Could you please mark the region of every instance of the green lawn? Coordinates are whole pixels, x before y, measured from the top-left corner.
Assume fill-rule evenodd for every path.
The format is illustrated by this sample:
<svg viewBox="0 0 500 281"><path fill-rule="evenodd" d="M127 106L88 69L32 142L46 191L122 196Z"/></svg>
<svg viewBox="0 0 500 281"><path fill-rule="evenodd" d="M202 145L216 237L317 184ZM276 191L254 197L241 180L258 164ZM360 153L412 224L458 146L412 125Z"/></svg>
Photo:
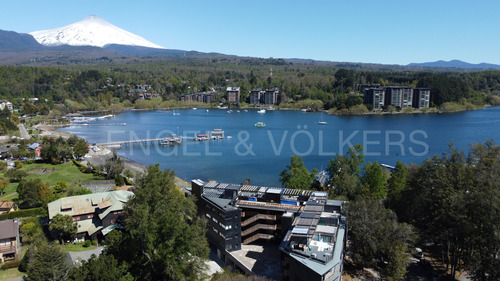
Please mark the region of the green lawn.
<svg viewBox="0 0 500 281"><path fill-rule="evenodd" d="M55 165L49 164L42 164L36 163L22 166L24 167L21 168L29 173L28 179L34 179L39 178L45 183L51 186L55 185L58 181L62 181L67 182L69 186L74 183L85 181L91 181L102 180L102 178L97 178L92 174L87 174L80 172L76 166L71 162L67 162L69 163Z"/></svg>
<svg viewBox="0 0 500 281"><path fill-rule="evenodd" d="M55 165L42 163L24 164L22 169L29 173L27 179L33 179L40 178L45 183L52 187L58 182L61 181L67 182L69 186L79 182L104 180L100 177L96 177L92 174L81 173L76 166L71 162L67 162L69 163ZM4 190L4 194L0 196L1 200L13 200L19 197L17 194L11 194L16 191L17 183L9 183ZM3 173L0 173L0 177L3 177Z"/></svg>
<svg viewBox="0 0 500 281"><path fill-rule="evenodd" d="M17 268L11 268L13 269L1 270L0 271L0 280L6 280L15 278L20 277L26 275L18 270Z"/></svg>
<svg viewBox="0 0 500 281"><path fill-rule="evenodd" d="M88 247L83 247L83 243L73 244L74 243L69 243L62 246L65 251L70 252L78 252L92 250L97 248L97 246L94 246L92 245Z"/></svg>

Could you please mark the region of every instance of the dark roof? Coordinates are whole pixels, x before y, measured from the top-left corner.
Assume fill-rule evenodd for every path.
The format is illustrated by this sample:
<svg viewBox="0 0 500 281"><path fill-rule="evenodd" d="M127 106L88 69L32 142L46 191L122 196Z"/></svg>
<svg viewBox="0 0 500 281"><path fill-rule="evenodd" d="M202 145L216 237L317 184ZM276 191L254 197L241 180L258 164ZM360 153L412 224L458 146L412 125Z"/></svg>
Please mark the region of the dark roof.
<svg viewBox="0 0 500 281"><path fill-rule="evenodd" d="M8 220L4 220L0 221L0 239L5 239L15 237L19 236L18 235L18 231L19 227L18 222L16 219L12 219Z"/></svg>

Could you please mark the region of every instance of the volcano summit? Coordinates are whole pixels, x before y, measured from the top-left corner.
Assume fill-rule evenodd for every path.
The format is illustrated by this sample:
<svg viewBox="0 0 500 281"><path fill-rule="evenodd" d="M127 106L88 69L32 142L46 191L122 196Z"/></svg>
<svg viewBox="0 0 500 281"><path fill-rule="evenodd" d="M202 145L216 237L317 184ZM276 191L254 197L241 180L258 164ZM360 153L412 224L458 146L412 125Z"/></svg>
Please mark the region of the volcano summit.
<svg viewBox="0 0 500 281"><path fill-rule="evenodd" d="M163 47L153 43L139 36L117 27L97 16L91 15L83 20L63 27L47 30L35 31L30 33L40 44L48 46L70 45L73 46L88 46L103 47L112 44L147 47L152 48L165 49Z"/></svg>

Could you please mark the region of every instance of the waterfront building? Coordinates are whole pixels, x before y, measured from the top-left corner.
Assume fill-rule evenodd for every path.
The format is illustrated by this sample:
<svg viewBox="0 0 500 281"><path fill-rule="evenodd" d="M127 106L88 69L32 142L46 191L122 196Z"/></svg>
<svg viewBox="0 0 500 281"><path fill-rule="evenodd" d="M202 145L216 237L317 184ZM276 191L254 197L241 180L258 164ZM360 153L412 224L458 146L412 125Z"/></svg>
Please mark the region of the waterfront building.
<svg viewBox="0 0 500 281"><path fill-rule="evenodd" d="M240 94L240 88L238 87L227 87L226 92L227 98L227 102L233 104L239 104Z"/></svg>
<svg viewBox="0 0 500 281"><path fill-rule="evenodd" d="M363 85L364 103L373 105L373 109L380 109L384 106L386 107L390 105L403 109L407 107L413 107L419 109L429 107L430 95L430 90L428 89L397 86L379 87L369 87L369 85Z"/></svg>
<svg viewBox="0 0 500 281"><path fill-rule="evenodd" d="M275 89L266 90L263 95L264 95L263 100L264 104L269 105L273 105L278 104L279 90L278 88L273 88Z"/></svg>
<svg viewBox="0 0 500 281"><path fill-rule="evenodd" d="M430 104L430 89L424 88L416 88L415 90L414 88L413 99L413 107L418 108L416 109L428 108Z"/></svg>
<svg viewBox="0 0 500 281"><path fill-rule="evenodd" d="M249 103L254 105L261 104L261 99L264 93L266 92L259 88L258 89L254 89L249 92Z"/></svg>
<svg viewBox="0 0 500 281"><path fill-rule="evenodd" d="M208 92L210 93L202 92L198 92L200 93L182 95L179 100L182 101L193 101L205 103L212 103L216 102L216 100L217 96L215 92Z"/></svg>
<svg viewBox="0 0 500 281"><path fill-rule="evenodd" d="M283 280L341 280L345 243L347 234L345 217L341 215L342 201L328 200L327 192L307 190L300 190L272 187L255 186L244 184L240 185L192 180L192 194L196 195L199 215L207 218L207 237L210 244L216 248L218 257L247 273L253 273L232 253L239 251L243 246L259 242L265 242L276 245L281 252L281 274Z"/></svg>
<svg viewBox="0 0 500 281"><path fill-rule="evenodd" d="M385 92L386 92L384 88L369 88L364 90L364 103L366 104L370 104L372 105L374 110L382 110L385 104Z"/></svg>

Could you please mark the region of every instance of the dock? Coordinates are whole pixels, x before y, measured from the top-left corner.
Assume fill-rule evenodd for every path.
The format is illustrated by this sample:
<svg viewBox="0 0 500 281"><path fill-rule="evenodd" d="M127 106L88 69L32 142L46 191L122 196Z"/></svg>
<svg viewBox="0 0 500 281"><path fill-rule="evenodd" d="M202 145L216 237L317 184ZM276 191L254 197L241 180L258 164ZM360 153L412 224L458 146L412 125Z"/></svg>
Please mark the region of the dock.
<svg viewBox="0 0 500 281"><path fill-rule="evenodd" d="M75 126L126 126L126 123L115 123L99 124L92 124L82 123L84 124L77 123L73 123L70 125Z"/></svg>

